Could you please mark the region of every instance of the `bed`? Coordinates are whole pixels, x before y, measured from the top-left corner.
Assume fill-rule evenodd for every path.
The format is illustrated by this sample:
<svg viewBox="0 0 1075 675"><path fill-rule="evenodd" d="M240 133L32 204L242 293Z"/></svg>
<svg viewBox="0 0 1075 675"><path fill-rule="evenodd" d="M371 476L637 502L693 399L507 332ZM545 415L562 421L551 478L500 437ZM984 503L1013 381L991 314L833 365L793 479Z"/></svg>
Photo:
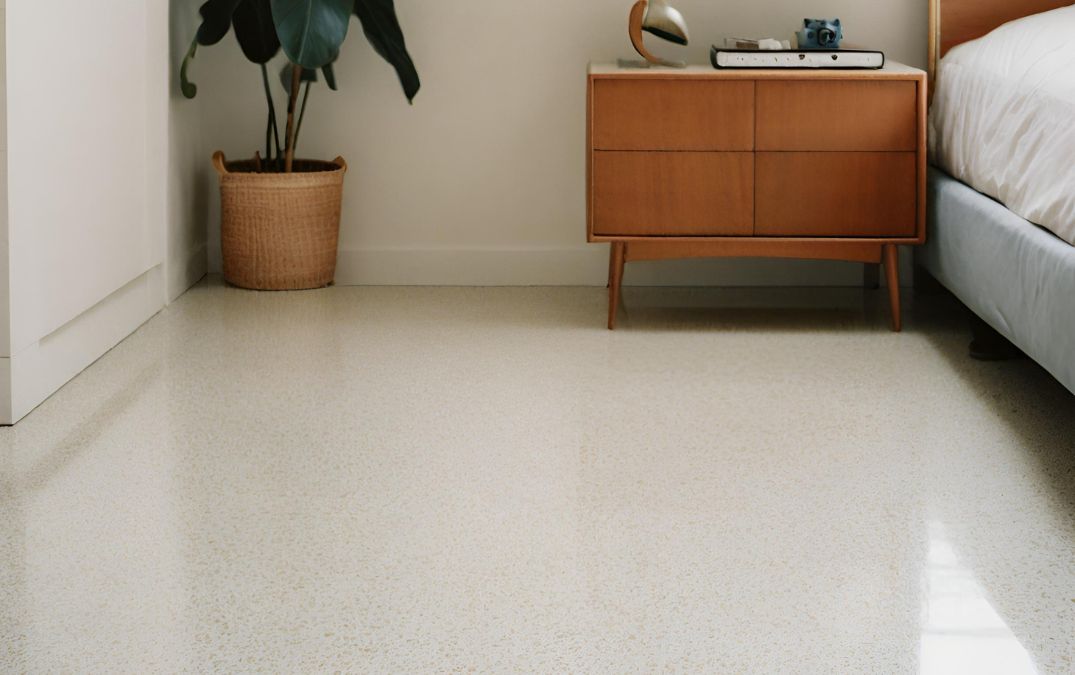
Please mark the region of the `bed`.
<svg viewBox="0 0 1075 675"><path fill-rule="evenodd" d="M1037 362L1075 393L1075 244L1075 184L1062 167L1075 166L1069 153L1050 160L1047 155L1058 145L1049 139L1024 140L1044 127L1033 115L1056 115L1056 110L1041 112L1031 98L1038 97L1060 111L1069 103L1038 84L1021 88L1009 87L1002 93L981 83L958 82L974 61L974 51L996 36L1014 33L1013 20L1024 32L1044 25L1037 15L1051 11L1065 19L1075 17L1074 0L930 0L931 131L936 163L929 174L929 238L916 257L916 262L1001 335ZM1004 110L992 117L976 108L991 95L1007 107L1008 130L1000 123ZM1022 45L1012 52L1039 67L1042 59L1052 58L1055 50L1045 49L1035 56ZM973 133L990 137L972 139L977 146L1000 153L1002 157L984 158L963 136ZM1023 161L1002 143L1020 139ZM943 62L939 61L959 45L966 45ZM1075 124L1057 126L1057 130L1075 129ZM1028 100L1012 103L1018 94Z"/></svg>

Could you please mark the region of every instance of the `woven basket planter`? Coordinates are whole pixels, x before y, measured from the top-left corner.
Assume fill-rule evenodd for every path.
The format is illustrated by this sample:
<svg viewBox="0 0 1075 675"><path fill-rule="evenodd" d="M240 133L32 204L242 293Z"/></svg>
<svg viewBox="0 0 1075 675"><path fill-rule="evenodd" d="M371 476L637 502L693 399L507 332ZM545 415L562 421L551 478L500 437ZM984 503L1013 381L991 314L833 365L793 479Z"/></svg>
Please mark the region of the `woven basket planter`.
<svg viewBox="0 0 1075 675"><path fill-rule="evenodd" d="M335 273L344 176L348 167L342 158L329 162L309 160L294 160L294 173L258 173L254 160L228 162L220 151L213 155L213 163L220 176L222 212L221 237L224 279L241 288L261 290L292 290L321 288L332 284Z"/></svg>

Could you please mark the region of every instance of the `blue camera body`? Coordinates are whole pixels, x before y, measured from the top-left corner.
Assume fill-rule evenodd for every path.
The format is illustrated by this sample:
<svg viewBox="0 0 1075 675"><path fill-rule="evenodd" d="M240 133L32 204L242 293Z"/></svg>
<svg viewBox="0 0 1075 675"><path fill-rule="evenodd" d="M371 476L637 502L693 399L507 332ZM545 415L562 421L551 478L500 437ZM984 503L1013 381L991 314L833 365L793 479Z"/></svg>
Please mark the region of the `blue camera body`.
<svg viewBox="0 0 1075 675"><path fill-rule="evenodd" d="M823 19L809 19L804 19L804 28L797 33L798 49L839 49L841 41L843 37L840 19L835 19L831 21Z"/></svg>

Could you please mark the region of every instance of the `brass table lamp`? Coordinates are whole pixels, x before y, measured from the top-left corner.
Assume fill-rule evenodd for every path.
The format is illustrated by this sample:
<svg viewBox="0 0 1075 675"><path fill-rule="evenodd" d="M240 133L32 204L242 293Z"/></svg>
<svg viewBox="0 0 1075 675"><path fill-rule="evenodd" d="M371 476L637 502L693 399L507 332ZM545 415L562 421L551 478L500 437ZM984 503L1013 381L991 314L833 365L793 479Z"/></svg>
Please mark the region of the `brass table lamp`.
<svg viewBox="0 0 1075 675"><path fill-rule="evenodd" d="M654 55L644 45L642 32L645 31L672 42L682 45L687 45L689 40L685 21L680 12L667 4L666 0L638 0L632 8L629 17L629 34L633 45L640 55L650 63L670 67L685 67L686 63L670 61Z"/></svg>

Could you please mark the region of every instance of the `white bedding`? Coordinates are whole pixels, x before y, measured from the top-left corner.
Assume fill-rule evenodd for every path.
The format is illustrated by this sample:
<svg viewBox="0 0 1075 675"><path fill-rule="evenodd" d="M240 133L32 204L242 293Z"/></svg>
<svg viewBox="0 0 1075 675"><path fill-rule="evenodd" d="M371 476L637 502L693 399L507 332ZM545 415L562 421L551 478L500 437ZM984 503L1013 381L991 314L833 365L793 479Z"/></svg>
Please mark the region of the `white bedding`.
<svg viewBox="0 0 1075 675"><path fill-rule="evenodd" d="M1048 229L1069 243L1075 244L1075 5L1012 21L980 39L956 47L940 62L930 119L930 148L933 162L964 183L1000 201L1017 214Z"/></svg>

